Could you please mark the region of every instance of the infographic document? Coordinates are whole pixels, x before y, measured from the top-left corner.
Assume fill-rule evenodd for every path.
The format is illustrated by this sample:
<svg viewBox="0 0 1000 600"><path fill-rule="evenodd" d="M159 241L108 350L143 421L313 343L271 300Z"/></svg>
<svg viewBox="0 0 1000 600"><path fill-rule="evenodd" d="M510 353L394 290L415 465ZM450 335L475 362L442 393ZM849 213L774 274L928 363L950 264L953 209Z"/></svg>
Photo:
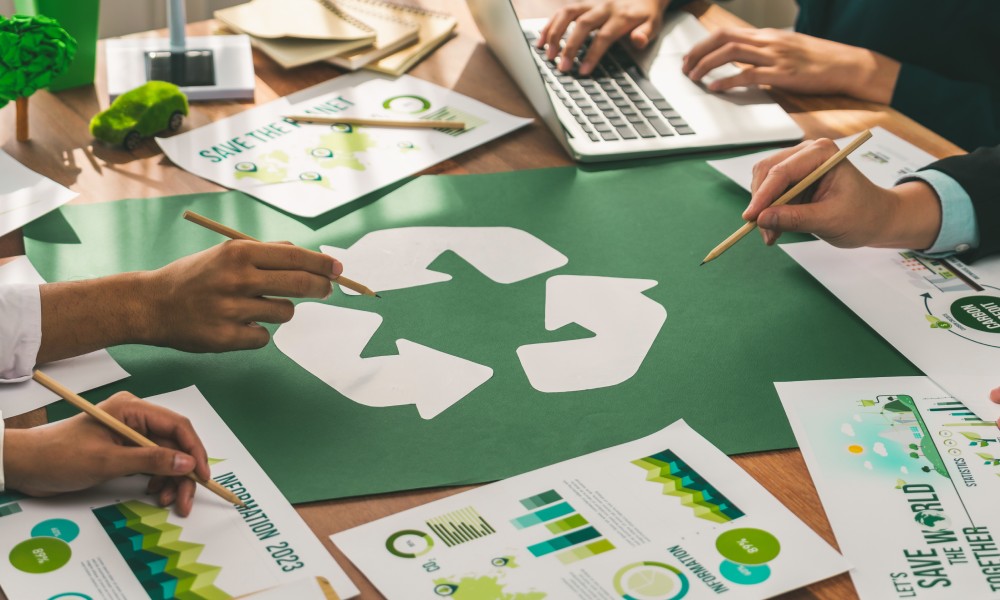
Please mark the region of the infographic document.
<svg viewBox="0 0 1000 600"><path fill-rule="evenodd" d="M116 362L106 350L98 350L83 355L38 366L44 372L71 389L83 392L126 378L130 375ZM59 400L59 396L33 380L29 379L15 383L0 384L0 414L5 418L16 416L45 406ZM26 256L18 256L0 266L0 286L19 285L37 286L46 283Z"/></svg>
<svg viewBox="0 0 1000 600"><path fill-rule="evenodd" d="M333 541L388 599L519 600L551 600L573 598L592 600L678 600L682 598L762 598L788 591L846 571L846 561L725 455L681 420L651 436L576 458L422 506L331 536Z"/></svg>
<svg viewBox="0 0 1000 600"><path fill-rule="evenodd" d="M313 94L307 90L293 97L282 98L180 135L156 139L166 155L178 166L228 188L237 189L292 214L312 218L528 124L531 119L518 118L453 91L407 75L391 81L370 76L357 85L350 85L359 78L339 78L322 86L323 93ZM290 115L343 116L399 120L414 119L464 122L465 129L420 129L302 123L285 118Z"/></svg>
<svg viewBox="0 0 1000 600"><path fill-rule="evenodd" d="M155 498L144 494L149 477L136 476L120 479L89 491L41 499L26 497L12 491L0 492L0 584L10 600L49 598L96 600L180 599L189 600L223 600L286 585L293 588L319 576L327 578L342 599L358 595L358 590L196 388L191 387L150 399L190 418L209 454L213 479L242 499L247 507L239 509L202 488L196 492L194 509L188 518L178 517L172 509L158 506Z"/></svg>
<svg viewBox="0 0 1000 600"><path fill-rule="evenodd" d="M862 599L917 599L1000 598L1000 512L996 509L1000 490L1000 433L994 421L983 421L925 376L775 383L842 552L855 567L849 572Z"/></svg>
<svg viewBox="0 0 1000 600"><path fill-rule="evenodd" d="M847 158L857 169L877 185L887 188L892 187L901 178L937 160L934 156L880 127L873 127L872 137L855 152ZM706 161L709 165L748 191L751 187L753 166L761 160L782 150L768 150L728 159ZM834 141L842 149L857 136L848 136Z"/></svg>
<svg viewBox="0 0 1000 600"><path fill-rule="evenodd" d="M988 393L1000 383L1000 256L982 259L969 266L955 257L932 259L910 251L865 248L848 250L835 248L821 241L782 245L782 249L936 383L986 421L1000 418L1000 406L990 401Z"/></svg>

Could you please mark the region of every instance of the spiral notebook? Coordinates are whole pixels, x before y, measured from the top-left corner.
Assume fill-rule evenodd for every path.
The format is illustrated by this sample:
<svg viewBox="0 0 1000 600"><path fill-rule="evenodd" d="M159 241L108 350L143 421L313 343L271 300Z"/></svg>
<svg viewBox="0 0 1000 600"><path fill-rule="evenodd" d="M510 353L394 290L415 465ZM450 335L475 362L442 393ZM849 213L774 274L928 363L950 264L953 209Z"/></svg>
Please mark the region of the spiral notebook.
<svg viewBox="0 0 1000 600"><path fill-rule="evenodd" d="M337 0L338 6L365 22L377 15L387 19L393 19L414 24L418 29L417 41L395 52L385 52L375 48L366 48L357 50L347 55L342 55L328 61L344 68L357 68L363 66L367 69L398 76L406 72L450 37L456 26L456 19L450 15L432 11L413 6L378 0ZM351 55L358 64L354 67L340 61Z"/></svg>

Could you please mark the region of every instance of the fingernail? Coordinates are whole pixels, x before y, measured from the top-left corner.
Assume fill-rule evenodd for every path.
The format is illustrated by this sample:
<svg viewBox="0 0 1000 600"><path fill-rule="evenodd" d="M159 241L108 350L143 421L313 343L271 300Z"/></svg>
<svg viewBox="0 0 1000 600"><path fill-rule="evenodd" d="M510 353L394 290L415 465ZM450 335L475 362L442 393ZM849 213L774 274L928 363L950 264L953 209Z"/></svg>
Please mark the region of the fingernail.
<svg viewBox="0 0 1000 600"><path fill-rule="evenodd" d="M326 300L327 299L332 295L332 291L333 287L331 283L330 289L327 292L322 298L322 300Z"/></svg>
<svg viewBox="0 0 1000 600"><path fill-rule="evenodd" d="M188 455L180 453L176 453L173 462L173 470L177 473L186 473L192 471L195 465L195 462L194 458Z"/></svg>
<svg viewBox="0 0 1000 600"><path fill-rule="evenodd" d="M720 84L717 82L710 82L707 87L711 91L718 91L720 88Z"/></svg>
<svg viewBox="0 0 1000 600"><path fill-rule="evenodd" d="M759 216L757 221L759 226L765 228L772 229L776 228L777 224L777 216L770 212L766 212Z"/></svg>

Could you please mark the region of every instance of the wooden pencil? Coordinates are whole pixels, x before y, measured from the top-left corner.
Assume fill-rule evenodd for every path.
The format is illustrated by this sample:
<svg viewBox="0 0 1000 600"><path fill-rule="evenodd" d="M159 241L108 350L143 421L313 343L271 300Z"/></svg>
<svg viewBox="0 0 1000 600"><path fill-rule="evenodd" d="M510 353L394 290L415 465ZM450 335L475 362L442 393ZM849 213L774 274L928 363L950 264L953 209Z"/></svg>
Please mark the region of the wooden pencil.
<svg viewBox="0 0 1000 600"><path fill-rule="evenodd" d="M120 435L141 447L158 447L158 445L102 409L89 402L71 390L39 370L34 370L33 379L68 402ZM246 504L234 494L213 480L209 479L203 479L192 472L185 476L205 487L228 502L242 507Z"/></svg>
<svg viewBox="0 0 1000 600"><path fill-rule="evenodd" d="M869 129L860 134L846 146L828 159L808 175L804 179L788 190L770 205L777 206L786 204L795 198L838 164L870 138L872 134ZM712 250L701 263L703 265L717 258L741 239L757 227L756 221L750 221L745 224Z"/></svg>
<svg viewBox="0 0 1000 600"><path fill-rule="evenodd" d="M442 120L405 119L393 119L373 118L308 115L288 115L283 117L297 122L324 124L339 124L380 127L399 128L460 129L464 130L466 126L465 122Z"/></svg>
<svg viewBox="0 0 1000 600"><path fill-rule="evenodd" d="M234 239L259 242L260 240L194 212L187 210L183 214L184 219L227 237ZM332 280L340 285L363 295L381 298L378 294L366 286L342 275L332 279Z"/></svg>

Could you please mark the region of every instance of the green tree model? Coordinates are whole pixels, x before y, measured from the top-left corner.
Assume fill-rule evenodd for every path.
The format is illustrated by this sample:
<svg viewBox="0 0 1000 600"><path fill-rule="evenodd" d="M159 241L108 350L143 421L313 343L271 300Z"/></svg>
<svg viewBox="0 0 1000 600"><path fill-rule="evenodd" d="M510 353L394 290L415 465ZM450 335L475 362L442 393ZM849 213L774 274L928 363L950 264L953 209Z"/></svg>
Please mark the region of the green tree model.
<svg viewBox="0 0 1000 600"><path fill-rule="evenodd" d="M0 107L11 101L15 101L17 112L17 141L28 141L28 98L39 89L48 86L54 78L66 71L76 52L77 42L55 20L42 16L31 17L16 15L7 20L0 17Z"/></svg>

